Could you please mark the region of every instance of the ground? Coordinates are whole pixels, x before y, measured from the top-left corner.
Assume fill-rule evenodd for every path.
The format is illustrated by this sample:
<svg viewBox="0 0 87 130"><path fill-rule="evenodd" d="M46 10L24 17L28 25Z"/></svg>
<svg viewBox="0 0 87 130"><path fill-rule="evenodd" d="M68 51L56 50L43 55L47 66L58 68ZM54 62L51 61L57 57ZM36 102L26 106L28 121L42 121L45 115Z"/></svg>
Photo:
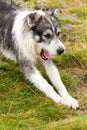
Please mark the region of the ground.
<svg viewBox="0 0 87 130"><path fill-rule="evenodd" d="M66 1L62 0L46 0L48 1L43 0L50 6L57 6L62 9L62 13L59 18L61 22L62 37L66 47L66 49L65 53L61 56L60 57L56 56L53 59L60 71L62 79L66 87L72 96L76 98L79 102L80 106L79 110L75 111L61 105L55 104L55 103L40 92L31 84L26 80L24 76L20 71L18 64L12 61L8 60L5 59L3 55L0 55L0 130L55 130L87 130L87 30L86 32L87 24L87 1L85 0L84 1L78 0L71 1L67 0ZM26 7L25 5L30 3L32 6L38 2L35 0L24 1L20 0L14 0L19 4L20 2L22 7ZM44 71L45 70L41 68L39 61L37 65L44 77L50 82Z"/></svg>

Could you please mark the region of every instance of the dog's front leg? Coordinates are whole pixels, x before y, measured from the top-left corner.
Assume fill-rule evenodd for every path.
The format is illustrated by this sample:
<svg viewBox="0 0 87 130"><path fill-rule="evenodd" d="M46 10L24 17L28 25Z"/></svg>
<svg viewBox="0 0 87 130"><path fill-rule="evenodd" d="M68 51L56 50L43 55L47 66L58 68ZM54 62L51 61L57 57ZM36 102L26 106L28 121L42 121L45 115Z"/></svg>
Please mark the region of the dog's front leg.
<svg viewBox="0 0 87 130"><path fill-rule="evenodd" d="M49 98L53 99L56 103L62 103L63 105L64 100L57 94L53 88L42 76L33 64L31 64L27 61L24 61L23 59L23 64L21 60L20 66L22 71L25 75L28 80L32 83L33 83L35 87L36 87L41 91L46 94Z"/></svg>
<svg viewBox="0 0 87 130"><path fill-rule="evenodd" d="M44 64L46 71L49 77L53 84L56 88L58 91L58 92L64 100L64 105L65 105L74 109L77 109L79 106L78 102L72 97L70 96L62 81L58 70L57 68L51 60L47 60L49 61L45 61Z"/></svg>

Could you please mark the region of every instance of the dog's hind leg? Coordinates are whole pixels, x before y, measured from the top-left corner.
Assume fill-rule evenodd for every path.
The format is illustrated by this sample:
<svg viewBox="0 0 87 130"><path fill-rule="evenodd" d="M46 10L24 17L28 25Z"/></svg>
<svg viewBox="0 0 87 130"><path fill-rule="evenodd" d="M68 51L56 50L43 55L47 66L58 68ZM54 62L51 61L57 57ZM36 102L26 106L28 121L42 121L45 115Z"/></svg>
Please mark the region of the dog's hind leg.
<svg viewBox="0 0 87 130"><path fill-rule="evenodd" d="M77 109L79 106L78 102L72 97L70 96L62 81L59 73L57 68L51 60L47 61L45 61L44 64L46 71L51 81L55 87L58 91L58 92L64 100L65 102L64 103L65 105L74 109Z"/></svg>

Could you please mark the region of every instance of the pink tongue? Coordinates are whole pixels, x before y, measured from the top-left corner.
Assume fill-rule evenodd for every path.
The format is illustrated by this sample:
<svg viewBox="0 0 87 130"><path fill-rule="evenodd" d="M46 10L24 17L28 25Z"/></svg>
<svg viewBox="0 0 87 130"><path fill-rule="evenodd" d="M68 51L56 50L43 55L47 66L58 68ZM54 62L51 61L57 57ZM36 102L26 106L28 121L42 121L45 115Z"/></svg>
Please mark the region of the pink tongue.
<svg viewBox="0 0 87 130"><path fill-rule="evenodd" d="M46 51L44 51L44 57L48 59L51 59L51 55Z"/></svg>

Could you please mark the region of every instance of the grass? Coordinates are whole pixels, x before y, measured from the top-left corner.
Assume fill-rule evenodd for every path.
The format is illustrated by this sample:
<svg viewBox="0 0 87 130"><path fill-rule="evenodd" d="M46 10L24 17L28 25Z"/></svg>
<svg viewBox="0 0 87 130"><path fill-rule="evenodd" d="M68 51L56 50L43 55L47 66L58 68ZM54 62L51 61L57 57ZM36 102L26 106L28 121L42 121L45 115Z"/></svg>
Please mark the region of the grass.
<svg viewBox="0 0 87 130"><path fill-rule="evenodd" d="M42 129L40 130L45 129L49 130L50 129L54 130L59 129L69 129L71 128L73 130L74 128L78 129L82 129L87 127L86 122L87 117L85 116L84 118L84 114L86 114L86 110L84 110L84 103L85 105L87 100L86 92L81 98L80 100L79 96L80 96L77 90L79 86L79 81L78 83L79 78L75 74L73 70L73 66L75 69L77 67L73 58L72 64L68 66L66 64L66 68L61 64L65 64L65 60L68 58L64 58L68 55L66 54L61 57L62 58L56 57L54 58L54 62L58 65L60 60L60 71L62 78L63 81L71 95L72 95L78 99L80 103L81 107L81 109L77 111L71 110L66 107L62 106L63 105L59 106L36 89L26 80L21 72L20 72L18 64L15 63L9 60L7 60L2 56L0 56L0 126L1 130L31 130L36 129L34 130ZM81 61L80 59L81 64L83 64L82 57L80 57ZM74 51L74 53L75 57L77 55L77 51L76 50L76 55ZM83 51L82 55L85 55L85 51ZM69 58L73 57L71 53ZM37 67L41 69L38 63ZM45 71L40 71L42 72L45 77L44 72ZM86 67L84 63L84 68ZM80 126L77 125L80 123ZM79 76L79 72L78 70L78 74ZM86 82L85 78L84 81ZM64 59L62 60L63 57Z"/></svg>
<svg viewBox="0 0 87 130"><path fill-rule="evenodd" d="M46 130L50 129L53 130L62 130L60 129L65 130L84 130L82 129L86 130L87 124L86 125L87 117L87 116L82 117L80 116L76 117L70 118L67 120L68 119L57 121L59 122L53 122L48 125L45 129ZM84 125L84 126L83 127L83 125Z"/></svg>
<svg viewBox="0 0 87 130"><path fill-rule="evenodd" d="M63 81L70 94L76 98L77 98L80 104L80 109L76 111L70 109L62 105L58 105L56 104L50 99L40 92L30 83L26 80L24 76L20 71L18 64L12 61L8 60L5 59L4 56L0 55L0 130L54 130L86 130L87 128L87 48L86 41L87 43L86 32L84 31L86 20L86 1L84 0L83 7L83 13L79 14L79 5L72 6L73 3L74 5L77 1L76 0L72 1L66 0L67 5L68 4L70 8L66 9L62 8L63 14L68 13L70 14L79 16L79 19L80 20L74 23L71 21L66 19L62 21L62 28L61 26L63 33L63 40L67 49L67 51L61 56L55 56L53 60L54 60L55 63L59 68L61 75ZM44 70L41 66L39 62L38 61L37 67L41 72L46 79L50 82ZM59 2L65 2L62 0L59 1L55 0L54 2L47 0L49 6L57 5L59 8ZM71 24L72 28L69 32L66 32L65 28L63 27L67 24ZM70 40L69 37L73 37L77 40ZM21 5L23 4L24 7L24 2L20 0L16 1L19 2L21 1ZM36 0L33 0L33 3L36 3ZM29 2L32 4L32 1Z"/></svg>

